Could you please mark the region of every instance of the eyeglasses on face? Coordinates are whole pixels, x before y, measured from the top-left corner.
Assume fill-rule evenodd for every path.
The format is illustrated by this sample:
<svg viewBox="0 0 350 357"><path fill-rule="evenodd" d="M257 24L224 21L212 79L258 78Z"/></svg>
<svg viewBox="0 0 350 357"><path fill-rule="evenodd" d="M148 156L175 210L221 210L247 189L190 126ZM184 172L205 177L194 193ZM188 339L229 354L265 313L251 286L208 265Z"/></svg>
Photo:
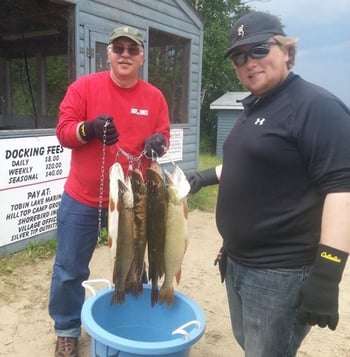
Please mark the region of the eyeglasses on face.
<svg viewBox="0 0 350 357"><path fill-rule="evenodd" d="M113 52L120 55L124 53L125 50L127 50L128 54L131 56L135 56L139 55L141 51L139 47L140 46L134 45L135 46L124 47L120 45L115 44L111 46Z"/></svg>
<svg viewBox="0 0 350 357"><path fill-rule="evenodd" d="M261 59L265 57L270 53L270 49L271 45L278 45L278 43L274 42L265 42L254 46L248 50L239 52L235 52L231 54L231 59L235 65L236 66L242 66L247 62L248 56L254 59Z"/></svg>

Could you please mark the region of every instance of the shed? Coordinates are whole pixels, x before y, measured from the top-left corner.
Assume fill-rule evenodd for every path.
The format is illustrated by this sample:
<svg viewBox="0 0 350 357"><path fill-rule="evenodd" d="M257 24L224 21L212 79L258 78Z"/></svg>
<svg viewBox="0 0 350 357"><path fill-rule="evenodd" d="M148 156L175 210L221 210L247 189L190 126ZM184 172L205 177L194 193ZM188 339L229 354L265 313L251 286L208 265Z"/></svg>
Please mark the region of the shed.
<svg viewBox="0 0 350 357"><path fill-rule="evenodd" d="M210 109L217 111L218 122L217 123L216 153L218 157L223 157L223 145L225 140L232 128L236 122L243 109L241 102L241 100L248 96L250 92L228 92L210 104Z"/></svg>
<svg viewBox="0 0 350 357"><path fill-rule="evenodd" d="M138 28L145 38L145 63L140 74L142 78L154 84L163 91L169 106L172 130L170 156L162 162L176 161L185 171L198 167L201 72L203 37L203 24L197 12L187 0L44 0L4 0L0 15L0 160L2 171L0 182L0 199L2 203L0 210L0 255L21 249L33 241L49 239L55 236L56 223L55 218L57 208L69 166L70 151L60 146L55 136L58 107L65 93L67 86L79 76L108 69L106 50L110 34L115 27L129 25Z"/></svg>

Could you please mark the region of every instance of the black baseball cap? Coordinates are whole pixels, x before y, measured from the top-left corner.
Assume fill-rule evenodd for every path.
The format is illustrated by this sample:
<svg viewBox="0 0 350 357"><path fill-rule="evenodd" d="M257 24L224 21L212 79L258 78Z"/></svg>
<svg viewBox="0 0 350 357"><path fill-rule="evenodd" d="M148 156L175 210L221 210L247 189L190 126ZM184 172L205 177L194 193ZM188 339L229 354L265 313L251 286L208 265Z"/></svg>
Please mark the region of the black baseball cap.
<svg viewBox="0 0 350 357"><path fill-rule="evenodd" d="M259 43L263 42L275 35L280 35L285 36L280 20L277 17L267 13L258 11L253 11L238 19L234 24L230 32L230 41L229 48L225 54L224 58L228 57L233 51L236 48L243 45Z"/></svg>

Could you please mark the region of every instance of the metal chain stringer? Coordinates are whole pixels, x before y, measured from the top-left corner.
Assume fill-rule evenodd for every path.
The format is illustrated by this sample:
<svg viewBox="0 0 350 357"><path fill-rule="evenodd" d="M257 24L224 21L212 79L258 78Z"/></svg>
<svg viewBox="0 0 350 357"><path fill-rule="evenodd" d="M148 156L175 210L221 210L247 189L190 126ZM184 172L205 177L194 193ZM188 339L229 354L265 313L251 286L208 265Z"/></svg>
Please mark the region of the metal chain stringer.
<svg viewBox="0 0 350 357"><path fill-rule="evenodd" d="M97 236L98 242L99 242L101 238L102 216L103 194L104 188L105 168L106 145L106 134L107 128L111 121L107 120L104 125L103 132L103 140L102 151L101 170L100 183L99 192L98 213L98 232Z"/></svg>
<svg viewBox="0 0 350 357"><path fill-rule="evenodd" d="M106 134L107 126L111 123L108 119L104 125L103 136L102 158L101 165L101 169L100 186L99 193L98 216L98 242L101 238L102 216L102 212L103 194L104 189L105 167L106 145ZM144 149L138 156L134 156L124 151L118 144L118 148L116 156L116 162L119 155L121 154L127 158L128 162L128 174L136 168L140 168L141 164L141 160L143 156L147 157L147 158L152 160L156 160L158 156L154 150L152 150L152 157L150 158L146 155L146 151ZM173 165L175 165L174 161L171 158L166 147L162 147L164 148L164 154L168 155Z"/></svg>
<svg viewBox="0 0 350 357"><path fill-rule="evenodd" d="M117 160L117 159L120 154L127 158L128 162L128 171L127 175L136 168L138 168L138 170L141 166L141 160L143 156L145 156L146 152L144 149L138 156L134 156L125 151L118 145L118 148L116 156L116 162Z"/></svg>

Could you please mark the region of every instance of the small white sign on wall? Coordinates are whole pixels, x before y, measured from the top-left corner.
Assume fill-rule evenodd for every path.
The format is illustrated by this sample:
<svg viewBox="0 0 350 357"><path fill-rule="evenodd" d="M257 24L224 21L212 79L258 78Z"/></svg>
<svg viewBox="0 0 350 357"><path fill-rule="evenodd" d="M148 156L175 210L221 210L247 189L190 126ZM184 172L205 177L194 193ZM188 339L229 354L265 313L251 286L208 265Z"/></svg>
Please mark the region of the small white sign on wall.
<svg viewBox="0 0 350 357"><path fill-rule="evenodd" d="M179 128L181 129L171 129L170 132L170 145L168 150L166 154L162 157L157 159L157 160L160 164L165 163L180 161L183 159L183 129Z"/></svg>

